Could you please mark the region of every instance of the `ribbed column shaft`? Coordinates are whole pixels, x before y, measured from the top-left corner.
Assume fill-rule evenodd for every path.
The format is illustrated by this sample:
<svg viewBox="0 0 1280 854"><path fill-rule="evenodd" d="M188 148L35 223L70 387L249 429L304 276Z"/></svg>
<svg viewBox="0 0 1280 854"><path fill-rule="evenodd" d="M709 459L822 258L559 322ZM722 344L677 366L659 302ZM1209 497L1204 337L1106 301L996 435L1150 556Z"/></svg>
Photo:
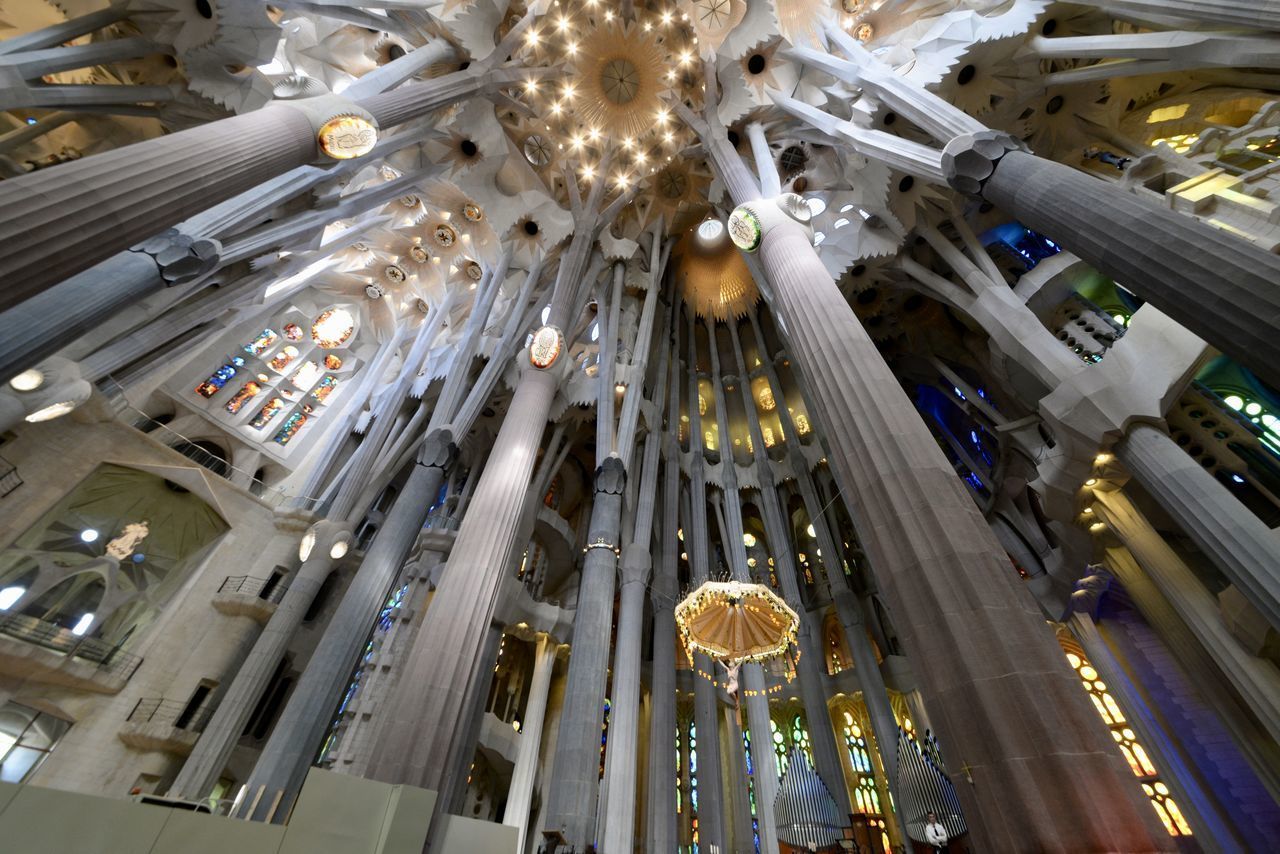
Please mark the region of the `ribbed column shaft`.
<svg viewBox="0 0 1280 854"><path fill-rule="evenodd" d="M648 557L645 553L645 573L625 569L621 586L613 671L612 711L609 731L608 750L611 755L608 769L608 801L601 851L629 852L633 850L636 797L636 764L638 748L638 721L640 690L641 641Z"/></svg>
<svg viewBox="0 0 1280 854"><path fill-rule="evenodd" d="M655 569L651 592L653 616L650 698L651 716L647 773L646 854L670 854L677 845L676 815L675 758L670 744L676 729L675 645L676 631L673 611L677 594L678 538L680 495L679 449L676 436L679 422L679 359L670 359L666 430L661 438L664 444L662 523L660 529L661 561Z"/></svg>
<svg viewBox="0 0 1280 854"><path fill-rule="evenodd" d="M1095 513L1120 539L1145 571L1147 577L1190 631L1273 741L1280 743L1280 674L1274 666L1248 653L1235 639L1224 622L1216 599L1124 493L1116 490L1095 490ZM1155 609L1149 605L1144 612Z"/></svg>
<svg viewBox="0 0 1280 854"><path fill-rule="evenodd" d="M1115 449L1119 459L1147 491L1272 625L1280 630L1280 538L1220 483L1161 430L1149 424L1135 423Z"/></svg>
<svg viewBox="0 0 1280 854"><path fill-rule="evenodd" d="M1005 153L983 188L983 197L1031 229L1051 237L1061 245L1158 308L1197 335L1246 366L1274 386L1280 386L1280 338L1274 331L1280 324L1280 258L1238 238L1069 167L1020 151Z"/></svg>
<svg viewBox="0 0 1280 854"><path fill-rule="evenodd" d="M724 391L714 324L708 320L708 340L713 343L710 349L718 429L727 463L722 470L724 493L723 514L717 516L722 525L721 542L729 561L733 579L746 584L751 581L743 535L742 508L730 438L727 403ZM760 850L765 854L772 854L778 850L777 824L773 808L778 791L779 781L777 764L765 761L753 763L753 777L757 807L757 816ZM771 732L769 706L762 666L757 663L742 664L740 703L746 706L748 725L758 744L763 734ZM741 744L733 744L734 751L741 751ZM746 387L745 378L740 378L739 385Z"/></svg>
<svg viewBox="0 0 1280 854"><path fill-rule="evenodd" d="M1081 0L1081 5L1094 6L1123 18L1132 16L1142 21L1176 19L1195 21L1218 26L1228 25L1251 29L1280 30L1280 3L1275 0Z"/></svg>
<svg viewBox="0 0 1280 854"><path fill-rule="evenodd" d="M975 843L987 851L1070 850L1158 851L1171 847L1131 779L1030 596L1009 570L1007 558L869 336L861 327L799 225L786 220L769 230L760 249L761 264L775 294L774 306L788 333L793 357L824 418L831 462L849 489L856 526L918 673L952 771L963 769L975 782L958 786ZM1046 812L1038 792L1065 790L1071 793Z"/></svg>
<svg viewBox="0 0 1280 854"><path fill-rule="evenodd" d="M841 768L839 752L826 701L819 665L823 658L821 646L801 598L793 556L795 552L776 489L772 482L774 476L772 463L768 457L755 401L752 396L736 323L729 323L742 400L751 438L754 458L761 482L758 502L768 544L785 600L800 617L798 637L801 654L797 669L801 697L808 722L815 768L830 792L841 815L850 813L850 803ZM785 399L780 388L771 389L779 415L789 418L782 426L788 442L796 441L787 411Z"/></svg>
<svg viewBox="0 0 1280 854"><path fill-rule="evenodd" d="M196 127L0 182L0 232L8 237L0 246L0 278L9 283L0 297L0 310L7 309L77 272L142 241L169 226L291 168L310 162L318 156L315 133L307 116L293 107L270 105L260 110Z"/></svg>
<svg viewBox="0 0 1280 854"><path fill-rule="evenodd" d="M290 581L288 589L221 699L215 711L169 790L171 796L196 800L207 796L217 782L252 713L266 690L296 631L322 584L332 570L334 562L327 546L312 554Z"/></svg>
<svg viewBox="0 0 1280 854"><path fill-rule="evenodd" d="M313 759L385 597L414 543L445 476L445 466L418 464L414 467L319 642L257 762L248 782L250 793L263 786L267 790L255 818L263 817L276 791L286 792L275 820L283 821ZM445 576L456 578L462 573Z"/></svg>
<svg viewBox="0 0 1280 854"><path fill-rule="evenodd" d="M842 552L829 526L810 473L804 470L798 474L796 481L822 553L821 562L832 599L854 662L855 675L861 687L873 734L885 768L888 787L896 796L898 792L897 757L898 729L880 669L869 640L860 608L843 575Z"/></svg>
<svg viewBox="0 0 1280 854"><path fill-rule="evenodd" d="M465 737L468 709L465 702L485 643L510 555L513 550L527 488L558 380L553 373L525 368L456 538L448 563L452 571L445 573L428 608L397 687L382 731L377 735L368 775L383 782L404 783L438 790L443 800L450 770L448 761L453 741Z"/></svg>
<svg viewBox="0 0 1280 854"><path fill-rule="evenodd" d="M540 635L537 641L532 678L521 727L520 739L503 817L503 823L518 828L519 841L516 852L524 852L530 816L551 678L556 657L557 645L548 635Z"/></svg>
<svg viewBox="0 0 1280 854"><path fill-rule="evenodd" d="M560 830L569 842L581 849L594 842L599 790L600 739L607 682L617 559L614 549L619 541L625 478L620 461L613 457L596 471L596 490L590 519L587 552L583 560L564 703L557 741L548 819L549 827Z"/></svg>

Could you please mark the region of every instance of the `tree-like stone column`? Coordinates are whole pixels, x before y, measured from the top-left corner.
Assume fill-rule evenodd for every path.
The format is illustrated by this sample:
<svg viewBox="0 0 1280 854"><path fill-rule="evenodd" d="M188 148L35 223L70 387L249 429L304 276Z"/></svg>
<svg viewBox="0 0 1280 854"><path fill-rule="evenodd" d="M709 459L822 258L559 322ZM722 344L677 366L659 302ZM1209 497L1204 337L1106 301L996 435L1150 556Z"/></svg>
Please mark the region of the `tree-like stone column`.
<svg viewBox="0 0 1280 854"><path fill-rule="evenodd" d="M593 842L599 790L599 750L609 658L609 652L623 500L627 475L620 459L609 456L596 471L594 497L581 575L564 704L556 746L556 757L548 820L549 826L560 831L571 844L583 848Z"/></svg>
<svg viewBox="0 0 1280 854"><path fill-rule="evenodd" d="M0 311L14 305L47 288L198 213L274 177L323 157L318 135L329 120L349 115L365 121L368 134L395 126L488 89L558 72L546 69L494 69L488 59L468 69L354 101L334 95L274 103L253 112L216 121L0 182L0 233L8 238L0 245L0 278L8 284L0 297ZM339 153L346 159L373 148L371 138L367 147ZM505 58L500 45L493 55Z"/></svg>
<svg viewBox="0 0 1280 854"><path fill-rule="evenodd" d="M714 322L708 319L706 324L712 364L712 385L715 398L717 426L726 463L722 468L723 512L717 515L721 528L721 541L734 580L749 584L751 580L745 547L741 501L729 432L728 409L720 367ZM768 854L778 851L777 822L773 806L780 786L777 763L759 760L764 757L758 755L752 769L757 811L757 820L761 851ZM762 666L754 661L741 665L741 688L739 695L746 710L747 723L757 745L764 744L763 735L771 732L768 694ZM732 743L733 754L741 756L740 735ZM738 384L745 389L749 383L741 376ZM762 442L755 448L763 448Z"/></svg>
<svg viewBox="0 0 1280 854"><path fill-rule="evenodd" d="M264 794L250 818L265 819L272 811L276 792L283 792L278 808L274 808L273 820L282 823L321 742L336 701L351 676L352 669L387 592L409 553L427 512L458 452L450 432L442 429L427 435L414 467L329 624L271 734L248 781L250 795L245 802L252 804L260 788Z"/></svg>
<svg viewBox="0 0 1280 854"><path fill-rule="evenodd" d="M559 645L549 635L541 634L537 640L532 678L521 727L520 739L502 823L518 828L519 843L515 851L524 852L527 835L551 678Z"/></svg>
<svg viewBox="0 0 1280 854"><path fill-rule="evenodd" d="M1275 533L1231 495L1219 482L1160 429L1148 423L1135 423L1116 447L1116 454L1134 476L1272 625L1280 629L1280 542Z"/></svg>
<svg viewBox="0 0 1280 854"><path fill-rule="evenodd" d="M696 651L692 657L694 693L694 723L704 748L697 753L701 769L699 776L699 831L702 845L727 846L727 829L719 730L720 720L718 691L712 680L716 668L706 653ZM684 543L690 569L690 585L695 588L710 579L710 548L707 522L704 444L699 398L695 320L691 314L687 317L688 327L688 411L690 428L689 487L682 504L684 519Z"/></svg>
<svg viewBox="0 0 1280 854"><path fill-rule="evenodd" d="M373 750L368 775L386 782L407 783L439 791L442 801L452 789L454 769L450 767L450 747L465 734L469 710L465 704L496 606L509 555L513 551L528 484L552 401L558 386L558 371L527 367L524 371L459 530L449 560L450 571L445 573L427 610Z"/></svg>
<svg viewBox="0 0 1280 854"><path fill-rule="evenodd" d="M804 228L778 212L775 222L764 234L759 254L798 365L825 418L832 463L850 489L857 531L869 554L918 673L952 771L974 781L958 788L976 844L990 851L1061 850L1065 839L1086 850L1160 851L1171 847L1125 768L1031 598L1009 570L1006 556L888 367L823 266ZM1037 792L1059 790L1070 780L1071 795L1046 812Z"/></svg>
<svg viewBox="0 0 1280 854"><path fill-rule="evenodd" d="M640 708L640 678L645 592L652 566L650 546L656 502L656 489L662 438L651 433L644 441L639 488L630 540L622 555L620 599L615 639L611 713L604 785L605 809L601 811L603 827L598 833L604 851L633 851L634 843ZM667 351L663 350L653 399L660 405L665 393ZM629 392L638 398L642 393L642 376ZM648 350L646 341L639 345Z"/></svg>
<svg viewBox="0 0 1280 854"><path fill-rule="evenodd" d="M614 656L613 680L608 746L609 755L606 770L607 809L603 811L603 830L600 834L602 851L632 851L633 847L637 792L636 777L639 739L639 714L641 647L645 593L651 567L651 558L647 548L633 542L623 552L618 616Z"/></svg>
<svg viewBox="0 0 1280 854"><path fill-rule="evenodd" d="M650 595L653 615L650 697L651 717L648 743L646 833L645 851L649 854L668 854L677 846L676 817L676 765L671 739L676 729L676 630L673 610L678 592L677 581L680 486L679 449L676 434L679 423L679 360L672 357L670 367L667 428L662 435L664 458L661 540L661 560L654 572Z"/></svg>
<svg viewBox="0 0 1280 854"><path fill-rule="evenodd" d="M288 583L288 589L229 686L218 702L217 708L168 791L170 796L196 800L208 795L218 780L253 711L267 688L300 624L324 581L332 571L336 559L346 552L351 540L351 526L322 520L314 525L307 538L311 543L311 551Z"/></svg>
<svg viewBox="0 0 1280 854"><path fill-rule="evenodd" d="M1280 30L1280 3L1276 0L1080 0L1080 5L1097 7L1118 17L1156 23L1187 21L1205 23L1217 27L1228 25L1242 28Z"/></svg>
<svg viewBox="0 0 1280 854"><path fill-rule="evenodd" d="M1028 228L1053 238L1061 245L1146 300L1190 330L1251 369L1270 384L1280 386L1280 338L1274 331L1280 324L1280 257L1137 195L1123 192L1071 167L1033 156L1020 141L999 132L988 131L956 137L944 148L943 167L952 187L997 205Z"/></svg>
<svg viewBox="0 0 1280 854"><path fill-rule="evenodd" d="M1203 648L1197 655L1207 655L1273 741L1280 740L1280 673L1272 664L1249 653L1235 639L1222 619L1216 599L1122 490L1094 488L1094 513L1121 541L1145 572L1144 583L1152 584ZM1146 616L1154 611L1155 600L1139 588L1133 595ZM1122 574L1121 579L1127 589L1138 586ZM1159 623L1153 616L1149 619L1154 625Z"/></svg>

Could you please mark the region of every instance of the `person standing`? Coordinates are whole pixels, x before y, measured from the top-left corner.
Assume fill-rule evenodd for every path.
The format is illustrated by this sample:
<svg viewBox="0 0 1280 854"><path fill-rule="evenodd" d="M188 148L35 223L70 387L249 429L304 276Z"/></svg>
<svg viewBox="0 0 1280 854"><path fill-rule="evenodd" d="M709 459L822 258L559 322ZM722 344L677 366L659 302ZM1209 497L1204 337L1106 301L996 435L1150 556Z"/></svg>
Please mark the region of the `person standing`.
<svg viewBox="0 0 1280 854"><path fill-rule="evenodd" d="M926 843L938 854L946 854L949 838L946 829L938 820L935 812L931 811L926 814L926 821L924 830Z"/></svg>

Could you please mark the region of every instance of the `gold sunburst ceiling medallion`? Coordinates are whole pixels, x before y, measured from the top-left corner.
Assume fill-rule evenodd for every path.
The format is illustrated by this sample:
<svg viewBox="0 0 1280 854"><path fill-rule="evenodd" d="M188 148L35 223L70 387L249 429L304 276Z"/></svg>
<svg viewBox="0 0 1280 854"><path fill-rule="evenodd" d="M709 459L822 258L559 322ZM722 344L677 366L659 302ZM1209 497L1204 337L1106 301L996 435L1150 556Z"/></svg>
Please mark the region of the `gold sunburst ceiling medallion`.
<svg viewBox="0 0 1280 854"><path fill-rule="evenodd" d="M668 88L666 78L666 53L658 42L657 32L633 24L623 25L614 22L595 27L582 38L575 65L582 94L574 106L580 122L618 137L635 138L644 136L654 129L654 117L663 107L662 97Z"/></svg>

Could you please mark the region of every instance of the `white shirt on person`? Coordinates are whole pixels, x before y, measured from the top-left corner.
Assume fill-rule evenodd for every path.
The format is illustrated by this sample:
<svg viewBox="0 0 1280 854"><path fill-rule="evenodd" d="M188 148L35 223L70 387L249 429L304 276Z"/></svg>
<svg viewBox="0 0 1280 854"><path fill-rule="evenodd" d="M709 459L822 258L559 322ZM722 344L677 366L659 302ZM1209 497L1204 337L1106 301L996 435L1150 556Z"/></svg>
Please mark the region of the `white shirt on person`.
<svg viewBox="0 0 1280 854"><path fill-rule="evenodd" d="M944 827L940 823L934 822L925 824L925 840L929 845L938 846L945 845L948 841L948 835Z"/></svg>

